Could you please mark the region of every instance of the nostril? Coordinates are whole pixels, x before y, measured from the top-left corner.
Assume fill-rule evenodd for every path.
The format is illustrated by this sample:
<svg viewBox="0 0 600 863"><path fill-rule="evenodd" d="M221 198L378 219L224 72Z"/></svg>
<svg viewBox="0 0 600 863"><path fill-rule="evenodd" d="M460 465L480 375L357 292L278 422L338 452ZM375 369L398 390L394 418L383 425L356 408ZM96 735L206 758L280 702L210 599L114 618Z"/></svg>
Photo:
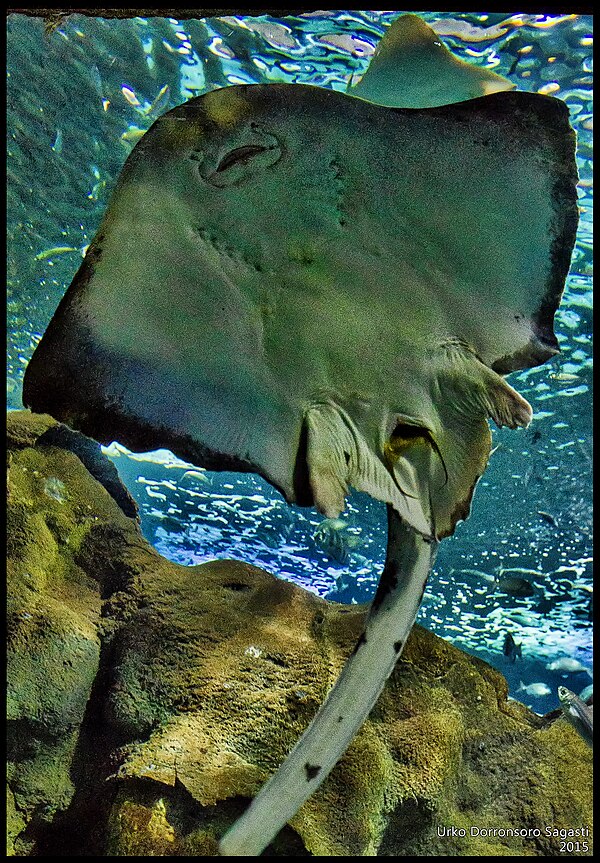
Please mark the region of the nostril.
<svg viewBox="0 0 600 863"><path fill-rule="evenodd" d="M248 162L253 157L260 153L264 152L271 148L258 145L249 145L237 148L225 155L216 168L216 174L226 170L236 164Z"/></svg>
<svg viewBox="0 0 600 863"><path fill-rule="evenodd" d="M390 438L393 440L408 442L421 438L429 438L430 434L428 430L420 426L412 425L404 423L398 422L391 434Z"/></svg>
<svg viewBox="0 0 600 863"><path fill-rule="evenodd" d="M218 188L240 185L259 175L263 170L271 168L281 160L284 149L278 138L271 133L259 132L254 127L251 132L247 129L243 130L244 137L236 133L234 141L223 142L216 152L205 156L198 164L198 169L201 179Z"/></svg>

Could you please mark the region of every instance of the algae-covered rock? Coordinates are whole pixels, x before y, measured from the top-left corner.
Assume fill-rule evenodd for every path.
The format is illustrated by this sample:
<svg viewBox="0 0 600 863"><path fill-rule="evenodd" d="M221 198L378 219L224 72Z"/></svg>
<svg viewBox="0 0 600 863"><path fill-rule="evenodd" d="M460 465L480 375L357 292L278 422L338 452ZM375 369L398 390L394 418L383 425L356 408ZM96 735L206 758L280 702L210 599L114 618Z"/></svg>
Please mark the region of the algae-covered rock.
<svg viewBox="0 0 600 863"><path fill-rule="evenodd" d="M221 560L187 568L166 561L143 540L136 520L123 512L124 493L94 460L95 479L74 452L68 435L48 432L54 421L22 412L9 415L9 853L21 856L217 856L217 838L239 814L303 732L340 671L361 630L366 608L329 603L248 564ZM591 826L591 751L563 719L546 726L524 706L509 700L503 675L417 626L374 711L328 779L280 834L266 853L279 856L560 856L560 831Z"/></svg>

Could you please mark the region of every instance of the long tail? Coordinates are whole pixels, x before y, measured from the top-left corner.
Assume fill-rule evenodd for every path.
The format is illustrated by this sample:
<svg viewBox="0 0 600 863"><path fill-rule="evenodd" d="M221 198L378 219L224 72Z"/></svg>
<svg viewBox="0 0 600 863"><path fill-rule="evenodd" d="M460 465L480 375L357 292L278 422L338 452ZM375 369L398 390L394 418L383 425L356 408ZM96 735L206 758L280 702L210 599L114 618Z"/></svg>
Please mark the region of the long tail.
<svg viewBox="0 0 600 863"><path fill-rule="evenodd" d="M219 851L221 856L258 856L323 781L343 754L375 704L402 651L418 612L437 548L436 541L427 541L404 523L392 507L388 505L388 540L386 562L363 632L336 683L310 725L278 770L262 788L244 813L221 839Z"/></svg>

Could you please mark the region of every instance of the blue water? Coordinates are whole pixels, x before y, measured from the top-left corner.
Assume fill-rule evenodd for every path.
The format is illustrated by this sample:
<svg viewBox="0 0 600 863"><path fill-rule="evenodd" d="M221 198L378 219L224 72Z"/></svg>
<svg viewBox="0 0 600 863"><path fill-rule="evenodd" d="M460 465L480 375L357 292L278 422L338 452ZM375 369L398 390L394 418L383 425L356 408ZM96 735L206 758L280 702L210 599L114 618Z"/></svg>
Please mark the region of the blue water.
<svg viewBox="0 0 600 863"><path fill-rule="evenodd" d="M508 678L512 694L542 713L557 706L556 687L561 683L578 692L591 682L588 672L562 673L546 667L561 656L578 659L591 674L592 522L591 482L592 260L592 17L423 12L423 16L459 57L502 73L525 91L549 93L566 101L577 133L581 219L571 272L555 324L562 354L543 366L510 376L509 382L533 404L534 420L528 431L492 430L497 448L476 493L471 517L441 547L418 620L426 627L499 668ZM95 232L124 161L140 136L161 114L189 98L232 83L297 82L344 90L350 78L363 72L379 38L398 12L323 12L285 19L229 17L192 21L161 19L103 20L76 14L48 35L39 19L13 14L8 17L8 349L7 394L9 408L21 408L21 375ZM163 453L134 456L115 444L107 450L140 507L144 534L164 556L186 565L224 556L246 560L335 601L364 602L373 596L385 552L385 508L364 495L352 494L342 526L327 526L315 536L324 519L313 510L291 507L266 483L254 475L205 472ZM533 584L534 595L522 598L500 593L494 579L509 568ZM512 664L501 652L507 631L522 645L522 657ZM518 687L545 683L547 695L536 695Z"/></svg>

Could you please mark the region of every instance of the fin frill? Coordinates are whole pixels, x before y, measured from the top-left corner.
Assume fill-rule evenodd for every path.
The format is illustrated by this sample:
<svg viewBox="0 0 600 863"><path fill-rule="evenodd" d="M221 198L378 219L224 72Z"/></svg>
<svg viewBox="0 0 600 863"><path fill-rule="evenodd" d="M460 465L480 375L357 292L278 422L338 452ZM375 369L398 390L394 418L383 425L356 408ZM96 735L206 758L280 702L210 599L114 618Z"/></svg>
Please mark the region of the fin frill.
<svg viewBox="0 0 600 863"><path fill-rule="evenodd" d="M435 366L432 378L431 415L418 424L411 418L395 415L396 425L386 438L377 440L371 434L362 432L349 411L332 401L314 404L306 413L307 439L307 461L310 485L317 510L334 519L345 508L345 499L350 486L390 505L418 532L427 537L440 539L453 533L457 523L468 516L474 489L487 464L491 448L490 417L499 426L514 428L528 425L532 414L530 405L499 375L484 365L468 347L457 342L449 342L436 352L432 360ZM390 426L388 417L379 426Z"/></svg>

